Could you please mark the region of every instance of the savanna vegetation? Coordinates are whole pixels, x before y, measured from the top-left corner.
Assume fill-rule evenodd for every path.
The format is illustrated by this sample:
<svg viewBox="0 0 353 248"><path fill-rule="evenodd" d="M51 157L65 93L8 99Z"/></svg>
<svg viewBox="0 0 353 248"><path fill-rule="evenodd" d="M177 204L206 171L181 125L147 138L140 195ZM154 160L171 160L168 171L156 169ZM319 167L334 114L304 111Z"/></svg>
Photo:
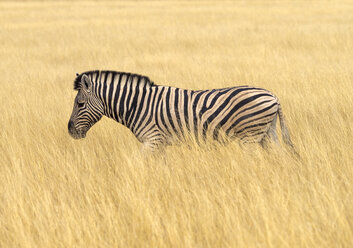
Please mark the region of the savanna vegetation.
<svg viewBox="0 0 353 248"><path fill-rule="evenodd" d="M0 247L351 247L353 243L353 5L350 1L89 1L5 1L0 4ZM75 140L68 135L67 126L76 92L72 90L75 73L93 69L111 69L148 75L155 83L193 89L216 88L239 85L253 85L271 90L279 97L295 145L301 160L282 147L272 146L265 150L257 146L241 148L236 141L226 146L214 144L200 147L192 143L167 147L164 153L152 157L141 154L139 143L129 130L105 117L89 131L85 139Z"/></svg>

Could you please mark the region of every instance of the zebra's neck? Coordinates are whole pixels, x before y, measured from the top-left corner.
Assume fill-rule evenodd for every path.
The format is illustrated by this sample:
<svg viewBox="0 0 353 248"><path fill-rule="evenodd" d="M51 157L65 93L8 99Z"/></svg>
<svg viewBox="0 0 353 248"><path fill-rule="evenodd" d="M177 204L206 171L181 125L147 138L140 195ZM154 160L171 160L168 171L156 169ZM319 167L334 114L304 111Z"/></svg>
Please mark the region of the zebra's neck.
<svg viewBox="0 0 353 248"><path fill-rule="evenodd" d="M133 125L137 115L142 111L142 107L139 103L143 101L146 106L150 104L148 99L144 99L146 95L155 87L147 77L135 74L126 73L110 71L98 71L91 75L92 79L95 83L95 90L98 97L102 100L104 108L104 115L115 120L120 123L126 126L132 130Z"/></svg>

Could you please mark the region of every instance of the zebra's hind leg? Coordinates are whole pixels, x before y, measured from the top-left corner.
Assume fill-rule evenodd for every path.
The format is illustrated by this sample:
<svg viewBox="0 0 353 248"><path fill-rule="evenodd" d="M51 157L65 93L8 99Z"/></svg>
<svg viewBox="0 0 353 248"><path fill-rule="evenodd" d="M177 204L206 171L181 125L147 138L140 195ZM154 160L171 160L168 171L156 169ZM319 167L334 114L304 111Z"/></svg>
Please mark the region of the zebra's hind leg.
<svg viewBox="0 0 353 248"><path fill-rule="evenodd" d="M273 140L276 144L279 144L279 140L277 135L276 126L277 119L277 115L276 114L273 120L270 125L269 130L267 132L268 137Z"/></svg>
<svg viewBox="0 0 353 248"><path fill-rule="evenodd" d="M277 116L276 114L273 120L270 125L268 130L261 141L260 140L260 145L261 143L262 147L266 147L268 142L272 140L273 141L277 144L279 144L279 140L278 138L276 128Z"/></svg>

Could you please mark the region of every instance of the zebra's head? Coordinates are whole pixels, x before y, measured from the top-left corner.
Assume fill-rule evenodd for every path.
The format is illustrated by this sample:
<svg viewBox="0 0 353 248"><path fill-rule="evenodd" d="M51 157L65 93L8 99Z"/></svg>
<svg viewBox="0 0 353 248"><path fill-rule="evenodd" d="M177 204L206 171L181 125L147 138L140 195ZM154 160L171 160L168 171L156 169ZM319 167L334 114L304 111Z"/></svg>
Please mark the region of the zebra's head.
<svg viewBox="0 0 353 248"><path fill-rule="evenodd" d="M104 109L103 104L99 97L95 94L93 84L90 78L86 74L77 75L74 85L74 89L78 91L76 98L75 98L73 110L70 119L68 123L68 129L69 133L73 138L77 139L84 138L87 132L96 122L100 120L103 114Z"/></svg>

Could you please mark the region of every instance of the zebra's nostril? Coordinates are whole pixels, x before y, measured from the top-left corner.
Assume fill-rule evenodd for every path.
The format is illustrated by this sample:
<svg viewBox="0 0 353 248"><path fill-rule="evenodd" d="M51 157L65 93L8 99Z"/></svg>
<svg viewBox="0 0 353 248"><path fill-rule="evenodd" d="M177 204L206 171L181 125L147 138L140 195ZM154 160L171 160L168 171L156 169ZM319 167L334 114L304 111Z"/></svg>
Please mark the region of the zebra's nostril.
<svg viewBox="0 0 353 248"><path fill-rule="evenodd" d="M74 126L72 121L69 121L68 124L68 129L71 130Z"/></svg>

